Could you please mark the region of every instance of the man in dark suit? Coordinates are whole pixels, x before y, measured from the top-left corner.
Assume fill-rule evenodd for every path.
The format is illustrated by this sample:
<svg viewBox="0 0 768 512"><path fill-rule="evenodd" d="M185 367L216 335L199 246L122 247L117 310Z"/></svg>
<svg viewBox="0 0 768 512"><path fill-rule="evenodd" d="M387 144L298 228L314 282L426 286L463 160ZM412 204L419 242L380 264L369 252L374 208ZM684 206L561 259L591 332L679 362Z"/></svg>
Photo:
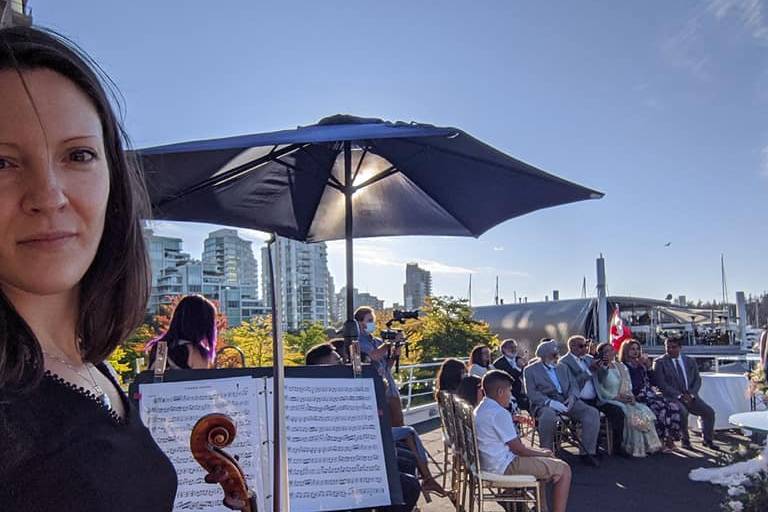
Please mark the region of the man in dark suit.
<svg viewBox="0 0 768 512"><path fill-rule="evenodd" d="M501 347L502 356L493 362L493 368L504 371L512 377L512 393L519 409L529 411L529 400L524 390L522 374L523 370L517 366L517 341L511 338L503 340Z"/></svg>
<svg viewBox="0 0 768 512"><path fill-rule="evenodd" d="M569 370L579 389L579 398L587 404L597 409L606 415L611 426L613 443L613 453L626 455L623 449L623 434L625 417L621 408L612 404L600 402L596 391L597 387L597 376L600 371L605 371L588 352L588 342L583 336L575 335L568 338L568 353L559 359L558 366L563 365Z"/></svg>
<svg viewBox="0 0 768 512"><path fill-rule="evenodd" d="M713 437L715 418L715 411L705 402L698 395L702 383L696 362L691 358L681 354L680 340L668 337L665 343L666 354L654 361L653 367L656 384L667 399L676 401L680 405L682 417L682 446L687 449L691 449L688 428L688 413L693 414L702 418L703 428L703 445L713 450L719 451L719 447L714 444Z"/></svg>

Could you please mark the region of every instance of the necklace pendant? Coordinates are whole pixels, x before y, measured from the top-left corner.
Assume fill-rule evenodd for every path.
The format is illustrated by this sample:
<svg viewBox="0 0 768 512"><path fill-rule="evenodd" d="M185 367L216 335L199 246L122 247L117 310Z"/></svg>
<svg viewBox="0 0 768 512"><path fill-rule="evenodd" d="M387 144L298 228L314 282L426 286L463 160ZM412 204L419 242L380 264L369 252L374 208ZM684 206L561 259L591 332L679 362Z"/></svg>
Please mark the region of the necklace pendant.
<svg viewBox="0 0 768 512"><path fill-rule="evenodd" d="M102 403L105 407L111 409L111 401L106 393L102 392L98 397L98 401Z"/></svg>

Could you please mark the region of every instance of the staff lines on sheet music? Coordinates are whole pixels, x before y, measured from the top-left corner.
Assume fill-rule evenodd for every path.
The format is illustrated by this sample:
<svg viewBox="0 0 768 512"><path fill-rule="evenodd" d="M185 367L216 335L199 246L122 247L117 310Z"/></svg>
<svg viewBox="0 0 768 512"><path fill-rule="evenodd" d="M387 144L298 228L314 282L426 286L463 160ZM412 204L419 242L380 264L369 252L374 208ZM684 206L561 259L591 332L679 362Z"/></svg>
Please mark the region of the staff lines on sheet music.
<svg viewBox="0 0 768 512"><path fill-rule="evenodd" d="M297 487L319 486L326 487L347 486L357 484L370 484L374 483L379 484L385 483L383 477L373 476L367 477L347 477L328 479L330 478L313 478L297 479L292 481L290 485Z"/></svg>

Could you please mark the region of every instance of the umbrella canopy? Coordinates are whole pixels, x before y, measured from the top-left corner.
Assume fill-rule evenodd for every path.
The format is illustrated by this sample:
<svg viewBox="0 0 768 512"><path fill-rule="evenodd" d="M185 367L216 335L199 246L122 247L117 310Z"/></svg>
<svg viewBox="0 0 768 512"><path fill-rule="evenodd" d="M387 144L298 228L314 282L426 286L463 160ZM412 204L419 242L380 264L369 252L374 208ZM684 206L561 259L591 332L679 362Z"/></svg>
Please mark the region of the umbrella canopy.
<svg viewBox="0 0 768 512"><path fill-rule="evenodd" d="M602 197L601 193L556 177L492 148L460 130L413 123L396 123L346 116L332 116L315 125L290 130L168 145L140 150L156 219L207 222L260 230L293 239L312 242L347 238L345 222L345 146L350 148L353 238L398 235L433 235L478 236L505 220L547 207Z"/></svg>

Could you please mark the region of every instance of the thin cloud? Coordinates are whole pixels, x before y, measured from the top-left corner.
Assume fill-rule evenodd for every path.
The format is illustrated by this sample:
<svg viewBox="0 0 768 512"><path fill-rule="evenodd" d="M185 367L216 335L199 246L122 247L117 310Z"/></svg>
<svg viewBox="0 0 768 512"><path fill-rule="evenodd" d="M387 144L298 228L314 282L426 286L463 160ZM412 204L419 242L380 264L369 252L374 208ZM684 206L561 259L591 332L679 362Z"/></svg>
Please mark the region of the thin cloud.
<svg viewBox="0 0 768 512"><path fill-rule="evenodd" d="M501 252L504 251L504 247L502 246L495 246L494 248L493 246L493 251L497 252Z"/></svg>
<svg viewBox="0 0 768 512"><path fill-rule="evenodd" d="M682 28L675 34L662 41L662 52L668 62L675 67L687 70L700 80L706 81L710 80L710 57L704 53L700 46L700 33L702 29L704 12L699 12L686 21Z"/></svg>
<svg viewBox="0 0 768 512"><path fill-rule="evenodd" d="M404 268L407 263L417 262L419 266L436 274L464 274L477 273L475 269L448 264L434 260L414 259L404 259L389 245L371 241L363 240L354 242L354 262L376 266ZM344 257L345 251L344 242L330 242L328 246L328 253L336 257Z"/></svg>
<svg viewBox="0 0 768 512"><path fill-rule="evenodd" d="M755 39L763 41L768 41L768 26L764 14L764 6L762 0L711 0L709 4L709 11L714 14L719 21L731 15L738 18L747 32Z"/></svg>

